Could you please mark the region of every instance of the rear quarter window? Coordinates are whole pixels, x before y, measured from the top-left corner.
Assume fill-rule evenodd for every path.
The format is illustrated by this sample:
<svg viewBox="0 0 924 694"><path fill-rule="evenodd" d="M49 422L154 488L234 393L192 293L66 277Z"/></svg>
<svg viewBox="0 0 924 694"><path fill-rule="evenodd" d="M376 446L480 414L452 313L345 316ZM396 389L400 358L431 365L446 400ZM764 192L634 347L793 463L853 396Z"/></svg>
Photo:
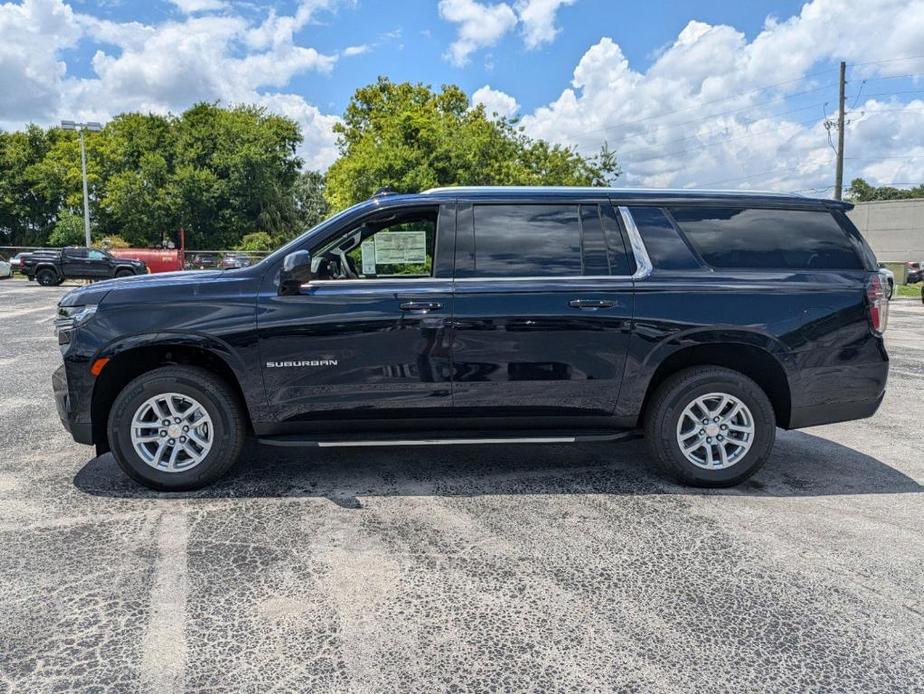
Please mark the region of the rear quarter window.
<svg viewBox="0 0 924 694"><path fill-rule="evenodd" d="M719 207L674 207L669 210L678 226L706 263L716 268L751 269L864 269L854 244L829 211L821 210L795 210Z"/></svg>
<svg viewBox="0 0 924 694"><path fill-rule="evenodd" d="M654 268L664 270L688 270L702 267L662 209L654 207L631 207L630 212L641 237Z"/></svg>

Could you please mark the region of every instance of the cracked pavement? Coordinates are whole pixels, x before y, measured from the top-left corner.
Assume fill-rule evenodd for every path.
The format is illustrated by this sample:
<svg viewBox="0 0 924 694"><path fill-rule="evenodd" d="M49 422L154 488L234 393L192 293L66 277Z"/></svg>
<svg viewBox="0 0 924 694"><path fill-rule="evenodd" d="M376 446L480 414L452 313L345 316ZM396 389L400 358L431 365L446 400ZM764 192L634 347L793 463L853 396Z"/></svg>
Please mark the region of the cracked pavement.
<svg viewBox="0 0 924 694"><path fill-rule="evenodd" d="M644 443L396 449L293 450L249 446L244 462L229 479L191 494L155 494L124 478L109 454L96 459L91 448L73 443L56 418L49 377L61 361L50 323L55 301L67 288L39 288L17 280L0 282L0 629L0 692L595 691L924 691L924 451L919 406L924 380L924 305L910 300L893 301L887 338L892 364L889 390L880 412L869 420L780 433L774 455L757 476L738 489L711 491L685 489L657 477L648 467Z"/></svg>

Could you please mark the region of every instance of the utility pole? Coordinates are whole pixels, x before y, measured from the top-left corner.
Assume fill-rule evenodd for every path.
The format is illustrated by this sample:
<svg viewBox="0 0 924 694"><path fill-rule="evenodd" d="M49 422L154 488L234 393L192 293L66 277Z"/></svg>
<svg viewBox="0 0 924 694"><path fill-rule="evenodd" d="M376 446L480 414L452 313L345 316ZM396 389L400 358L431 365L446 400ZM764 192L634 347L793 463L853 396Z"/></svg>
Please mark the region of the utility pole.
<svg viewBox="0 0 924 694"><path fill-rule="evenodd" d="M91 246L90 220L88 193L88 187L85 144L84 137L84 131L97 131L101 130L101 124L97 122L78 123L70 120L62 120L61 125L62 129L69 130L77 130L79 134L81 160L83 195L83 206L86 248Z"/></svg>
<svg viewBox="0 0 924 694"><path fill-rule="evenodd" d="M846 62L840 61L839 88L839 106L837 127L838 133L838 142L836 154L836 172L834 196L836 200L842 200L843 178L844 150L845 132L845 86Z"/></svg>

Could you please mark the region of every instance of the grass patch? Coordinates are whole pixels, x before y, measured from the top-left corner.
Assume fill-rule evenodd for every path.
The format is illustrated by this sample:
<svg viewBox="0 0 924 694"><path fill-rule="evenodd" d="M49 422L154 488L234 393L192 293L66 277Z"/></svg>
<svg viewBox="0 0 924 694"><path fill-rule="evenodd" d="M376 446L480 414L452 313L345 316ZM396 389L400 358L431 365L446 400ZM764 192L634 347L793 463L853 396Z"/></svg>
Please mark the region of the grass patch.
<svg viewBox="0 0 924 694"><path fill-rule="evenodd" d="M907 297L920 298L922 285L921 283L917 283L913 284L897 285L896 284L894 296L899 297Z"/></svg>

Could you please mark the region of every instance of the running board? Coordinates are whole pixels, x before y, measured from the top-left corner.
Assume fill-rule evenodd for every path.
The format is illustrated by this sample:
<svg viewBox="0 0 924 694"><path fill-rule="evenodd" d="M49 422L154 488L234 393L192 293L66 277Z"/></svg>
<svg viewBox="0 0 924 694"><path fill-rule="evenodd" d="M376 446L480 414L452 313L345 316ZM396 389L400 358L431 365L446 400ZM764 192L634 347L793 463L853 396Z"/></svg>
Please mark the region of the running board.
<svg viewBox="0 0 924 694"><path fill-rule="evenodd" d="M422 438L411 438L406 436L382 435L377 436L370 434L355 438L338 438L334 435L318 436L309 436L289 435L257 438L260 444L281 447L317 447L322 448L420 446L502 444L544 444L605 442L631 439L640 436L640 432L636 430L606 431L558 432L543 435L539 432L524 432L515 436L507 435L501 436L482 431L472 432L466 437L463 432L456 431L445 435L435 434Z"/></svg>

